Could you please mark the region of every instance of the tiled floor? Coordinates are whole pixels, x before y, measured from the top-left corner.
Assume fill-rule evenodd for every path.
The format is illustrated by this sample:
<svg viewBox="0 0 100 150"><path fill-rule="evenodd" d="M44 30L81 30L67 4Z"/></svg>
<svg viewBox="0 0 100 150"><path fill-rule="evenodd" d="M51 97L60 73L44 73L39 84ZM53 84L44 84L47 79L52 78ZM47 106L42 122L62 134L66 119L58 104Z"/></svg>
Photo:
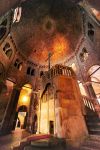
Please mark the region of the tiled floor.
<svg viewBox="0 0 100 150"><path fill-rule="evenodd" d="M17 129L16 130L12 132L13 133L5 136L1 136L0 139L0 150L11 150L11 147L13 147L13 145L18 145L21 140L26 137L30 135L30 133L27 133L25 130Z"/></svg>

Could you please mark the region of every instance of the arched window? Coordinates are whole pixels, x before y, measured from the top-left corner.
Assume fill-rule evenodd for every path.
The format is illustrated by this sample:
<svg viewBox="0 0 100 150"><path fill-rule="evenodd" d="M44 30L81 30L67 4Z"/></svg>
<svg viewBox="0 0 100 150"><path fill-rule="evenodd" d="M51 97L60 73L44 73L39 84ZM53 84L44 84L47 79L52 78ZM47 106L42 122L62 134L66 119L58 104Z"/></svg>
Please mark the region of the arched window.
<svg viewBox="0 0 100 150"><path fill-rule="evenodd" d="M13 24L15 22L19 22L21 18L22 8L21 7L17 7L14 11Z"/></svg>
<svg viewBox="0 0 100 150"><path fill-rule="evenodd" d="M88 36L92 42L94 39L94 28L92 24L90 23L88 23Z"/></svg>
<svg viewBox="0 0 100 150"><path fill-rule="evenodd" d="M34 69L30 67L28 67L27 70L27 75L29 75L34 76L35 74L35 69Z"/></svg>
<svg viewBox="0 0 100 150"><path fill-rule="evenodd" d="M6 43L4 47L3 46L3 50L7 57L10 58L12 55L12 50L9 43Z"/></svg>
<svg viewBox="0 0 100 150"><path fill-rule="evenodd" d="M22 62L18 59L17 58L14 64L14 65L17 69L21 71L22 67Z"/></svg>
<svg viewBox="0 0 100 150"><path fill-rule="evenodd" d="M7 50L5 54L6 54L9 59L12 55L12 49L8 49L10 50Z"/></svg>

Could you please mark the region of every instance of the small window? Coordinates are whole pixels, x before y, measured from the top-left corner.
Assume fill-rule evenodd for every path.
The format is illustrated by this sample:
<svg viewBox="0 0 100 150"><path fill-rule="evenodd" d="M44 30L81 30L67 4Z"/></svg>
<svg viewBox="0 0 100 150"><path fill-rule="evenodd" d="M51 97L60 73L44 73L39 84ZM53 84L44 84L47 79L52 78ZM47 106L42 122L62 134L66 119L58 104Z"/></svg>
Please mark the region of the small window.
<svg viewBox="0 0 100 150"><path fill-rule="evenodd" d="M35 69L34 69L30 67L28 67L27 70L27 75L29 75L34 76L35 74Z"/></svg>
<svg viewBox="0 0 100 150"><path fill-rule="evenodd" d="M90 23L88 23L88 36L92 42L94 39L94 28L92 24Z"/></svg>
<svg viewBox="0 0 100 150"><path fill-rule="evenodd" d="M27 70L27 74L30 75L31 69L31 67L28 67Z"/></svg>
<svg viewBox="0 0 100 150"><path fill-rule="evenodd" d="M44 74L42 70L40 73L40 77L42 77Z"/></svg>
<svg viewBox="0 0 100 150"><path fill-rule="evenodd" d="M6 54L9 59L12 55L12 49L8 49L10 50L7 50L5 54Z"/></svg>
<svg viewBox="0 0 100 150"><path fill-rule="evenodd" d="M21 71L22 67L22 62L18 59L17 58L14 64L14 65L17 69Z"/></svg>
<svg viewBox="0 0 100 150"><path fill-rule="evenodd" d="M10 58L12 55L12 49L10 48L10 44L8 43L7 42L3 48L3 50L7 57Z"/></svg>
<svg viewBox="0 0 100 150"><path fill-rule="evenodd" d="M13 24L15 22L19 22L21 18L22 8L21 7L17 7L14 11Z"/></svg>
<svg viewBox="0 0 100 150"><path fill-rule="evenodd" d="M85 49L87 48L83 48L82 52L80 54L80 58L81 62L83 62L87 60L88 59L88 55L89 55L87 50Z"/></svg>
<svg viewBox="0 0 100 150"><path fill-rule="evenodd" d="M31 75L34 76L35 74L35 69L32 69L31 71Z"/></svg>
<svg viewBox="0 0 100 150"><path fill-rule="evenodd" d="M10 44L8 43L6 43L3 49L4 50L10 48Z"/></svg>

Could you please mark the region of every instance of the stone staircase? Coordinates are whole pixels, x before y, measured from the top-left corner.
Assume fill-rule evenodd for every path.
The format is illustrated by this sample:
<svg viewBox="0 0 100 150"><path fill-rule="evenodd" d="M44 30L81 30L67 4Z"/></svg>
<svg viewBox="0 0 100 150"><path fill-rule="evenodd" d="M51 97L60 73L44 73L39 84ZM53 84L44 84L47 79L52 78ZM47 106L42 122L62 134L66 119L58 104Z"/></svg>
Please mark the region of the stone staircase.
<svg viewBox="0 0 100 150"><path fill-rule="evenodd" d="M86 118L86 122L89 134L92 135L100 135L100 118L99 118L97 113L95 111L89 110L89 107L88 109L87 113L88 111Z"/></svg>
<svg viewBox="0 0 100 150"><path fill-rule="evenodd" d="M87 139L86 140L82 146L81 146L79 150L100 150L100 118L95 110L96 109L91 109L91 108L86 106L86 110L87 114L85 120L86 118L86 123L88 130L89 134L89 138Z"/></svg>
<svg viewBox="0 0 100 150"><path fill-rule="evenodd" d="M89 137L79 149L76 150L100 150L100 135L90 135Z"/></svg>

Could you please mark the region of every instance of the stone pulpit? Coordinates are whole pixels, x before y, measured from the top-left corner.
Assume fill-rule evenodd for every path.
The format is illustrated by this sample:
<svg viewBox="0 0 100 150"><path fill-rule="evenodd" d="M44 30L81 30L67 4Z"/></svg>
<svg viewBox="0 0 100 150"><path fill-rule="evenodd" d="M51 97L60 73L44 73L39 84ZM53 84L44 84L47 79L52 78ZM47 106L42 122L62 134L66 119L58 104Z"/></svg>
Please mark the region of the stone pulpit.
<svg viewBox="0 0 100 150"><path fill-rule="evenodd" d="M50 89L52 89L51 91L53 91L52 96L53 94L53 103L54 107L50 108L48 117L50 115L53 113L54 119L52 116L52 120L47 119L47 122L52 121L54 121L54 135L59 138L65 138L67 141L68 142L73 145L78 145L87 137L88 133L84 118L84 106L82 102L82 101L78 84L75 74L71 68L69 67L64 66L60 65L55 65L57 66L52 67L48 72L44 73L43 77L43 81L44 93L48 90L48 96L49 98L50 96ZM41 106L41 109L45 109L48 108L49 110L49 107L42 108ZM43 122L43 114L41 114L42 120ZM50 107L50 99L48 98L49 104ZM49 124L48 127L49 129ZM48 88L47 86L48 84Z"/></svg>

